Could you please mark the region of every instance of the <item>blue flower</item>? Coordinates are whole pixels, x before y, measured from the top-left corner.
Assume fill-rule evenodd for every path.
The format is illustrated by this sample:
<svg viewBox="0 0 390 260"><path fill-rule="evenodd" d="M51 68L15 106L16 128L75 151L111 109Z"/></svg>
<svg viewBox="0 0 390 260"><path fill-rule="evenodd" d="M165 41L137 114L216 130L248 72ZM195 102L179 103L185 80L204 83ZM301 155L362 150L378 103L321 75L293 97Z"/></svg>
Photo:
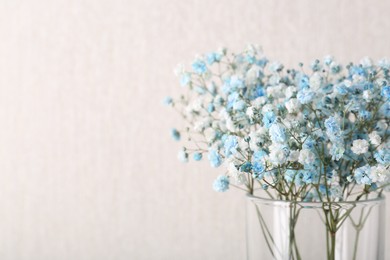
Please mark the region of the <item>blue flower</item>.
<svg viewBox="0 0 390 260"><path fill-rule="evenodd" d="M328 117L330 118L326 119L324 123L328 134L335 136L337 136L341 134L341 129L339 124L335 117Z"/></svg>
<svg viewBox="0 0 390 260"><path fill-rule="evenodd" d="M252 164L249 162L245 162L245 163L241 165L240 170L242 172L247 172L247 173L251 171L252 169Z"/></svg>
<svg viewBox="0 0 390 260"><path fill-rule="evenodd" d="M200 161L202 158L202 153L194 153L193 155L193 159L196 161Z"/></svg>
<svg viewBox="0 0 390 260"><path fill-rule="evenodd" d="M172 130L171 128L171 135L174 140L179 141L181 137L180 133L177 129L173 128Z"/></svg>
<svg viewBox="0 0 390 260"><path fill-rule="evenodd" d="M214 150L210 150L208 156L208 158L210 162L211 166L216 168L220 166L222 164L222 160L220 155Z"/></svg>
<svg viewBox="0 0 390 260"><path fill-rule="evenodd" d="M227 106L226 106L228 110L232 109L234 105L239 99L239 93L235 92L233 92L228 96L227 101Z"/></svg>
<svg viewBox="0 0 390 260"><path fill-rule="evenodd" d="M210 66L211 65L216 62L219 62L221 60L222 56L220 53L212 52L213 53L209 53L206 58L207 60L207 62Z"/></svg>
<svg viewBox="0 0 390 260"><path fill-rule="evenodd" d="M384 97L386 98L384 99L390 99L390 86L384 86L381 91L381 95Z"/></svg>
<svg viewBox="0 0 390 260"><path fill-rule="evenodd" d="M390 153L389 149L382 149L378 151L374 154L374 157L378 163L383 164L389 164L390 162Z"/></svg>
<svg viewBox="0 0 390 260"><path fill-rule="evenodd" d="M299 90L297 96L298 101L302 104L307 104L311 102L314 98L315 97L315 93L311 91L307 90Z"/></svg>
<svg viewBox="0 0 390 260"><path fill-rule="evenodd" d="M299 172L295 170L291 170L289 169L285 171L284 178L288 183L290 183L294 181L296 176L298 173Z"/></svg>
<svg viewBox="0 0 390 260"><path fill-rule="evenodd" d="M285 128L279 124L273 124L270 128L269 133L272 141L276 143L282 143L286 142L286 137Z"/></svg>
<svg viewBox="0 0 390 260"><path fill-rule="evenodd" d="M365 110L361 110L360 112L359 110L359 118L366 121L367 120L371 119L371 113L369 111Z"/></svg>
<svg viewBox="0 0 390 260"><path fill-rule="evenodd" d="M262 58L262 59L256 61L256 64L261 67L263 68L267 65L268 61L266 58Z"/></svg>
<svg viewBox="0 0 390 260"><path fill-rule="evenodd" d="M215 107L213 103L209 103L207 109L208 112L211 113L215 111Z"/></svg>
<svg viewBox="0 0 390 260"><path fill-rule="evenodd" d="M165 105L171 105L173 103L173 99L169 96L165 97L165 98L163 102Z"/></svg>
<svg viewBox="0 0 390 260"><path fill-rule="evenodd" d="M257 85L254 90L252 94L251 100L252 99L257 99L255 98L261 97L265 95L264 89L265 88L260 85Z"/></svg>
<svg viewBox="0 0 390 260"><path fill-rule="evenodd" d="M270 128L272 124L276 122L276 118L275 114L271 111L267 112L266 112L263 117L262 121L264 125L266 128Z"/></svg>
<svg viewBox="0 0 390 260"><path fill-rule="evenodd" d="M256 59L254 55L249 55L248 53L245 58L248 63L251 64L255 63Z"/></svg>
<svg viewBox="0 0 390 260"><path fill-rule="evenodd" d="M380 112L384 117L389 118L390 116L390 103L388 102L386 102L381 106L380 111Z"/></svg>
<svg viewBox="0 0 390 260"><path fill-rule="evenodd" d="M180 80L180 85L182 86L186 86L190 83L191 79L189 74L187 73L185 73L181 75Z"/></svg>
<svg viewBox="0 0 390 260"><path fill-rule="evenodd" d="M254 161L258 161L262 159L263 157L267 155L267 153L263 150L258 150L260 151L256 151L253 155L253 159Z"/></svg>
<svg viewBox="0 0 390 260"><path fill-rule="evenodd" d="M231 135L227 137L224 143L225 152L225 156L228 158L232 155L236 153L237 151L238 144L237 137Z"/></svg>
<svg viewBox="0 0 390 260"><path fill-rule="evenodd" d="M335 86L335 90L341 95L345 95L348 94L349 90L345 85L346 84L339 84Z"/></svg>
<svg viewBox="0 0 390 260"><path fill-rule="evenodd" d="M246 108L246 104L244 100L240 100L236 101L233 105L233 109L236 111L241 111L245 109Z"/></svg>
<svg viewBox="0 0 390 260"><path fill-rule="evenodd" d="M262 162L256 161L255 163L254 161L252 168L255 173L260 173L264 172L265 168L264 164Z"/></svg>
<svg viewBox="0 0 390 260"><path fill-rule="evenodd" d="M192 69L193 69L195 73L199 74L203 74L207 71L207 67L204 61L198 59L196 60L192 63Z"/></svg>
<svg viewBox="0 0 390 260"><path fill-rule="evenodd" d="M317 172L315 171L304 171L303 174L303 179L302 177L303 182L305 182L307 184L317 184L319 180L319 176Z"/></svg>
<svg viewBox="0 0 390 260"><path fill-rule="evenodd" d="M305 141L302 146L303 148L311 150L315 148L314 147L316 143L311 137L308 137Z"/></svg>
<svg viewBox="0 0 390 260"><path fill-rule="evenodd" d="M228 190L229 188L229 178L224 175L220 175L213 183L213 189L218 192L224 192Z"/></svg>
<svg viewBox="0 0 390 260"><path fill-rule="evenodd" d="M354 177L357 184L371 185L372 181L369 176L370 176L370 170L371 172L370 166L366 165L356 169L354 172Z"/></svg>
<svg viewBox="0 0 390 260"><path fill-rule="evenodd" d="M330 151L330 155L332 155L332 160L333 160L337 161L343 157L345 150L344 146L340 143L334 143L332 146Z"/></svg>
<svg viewBox="0 0 390 260"><path fill-rule="evenodd" d="M300 79L299 77L298 88L301 89L305 89L309 87L309 77L306 75L301 75Z"/></svg>

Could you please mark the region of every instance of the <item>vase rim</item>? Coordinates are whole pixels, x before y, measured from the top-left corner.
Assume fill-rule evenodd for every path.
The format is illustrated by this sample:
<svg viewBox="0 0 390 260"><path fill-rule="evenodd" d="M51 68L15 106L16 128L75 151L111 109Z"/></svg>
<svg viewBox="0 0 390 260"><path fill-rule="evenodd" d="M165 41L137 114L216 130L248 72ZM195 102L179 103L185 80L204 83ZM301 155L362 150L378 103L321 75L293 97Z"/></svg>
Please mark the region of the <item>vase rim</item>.
<svg viewBox="0 0 390 260"><path fill-rule="evenodd" d="M282 200L276 199L266 198L255 196L251 194L247 194L246 197L247 199L257 201L268 203L281 204L281 205L286 204L290 204L294 203L306 205L319 205L324 203L331 204L329 203L340 204L351 205L356 204L377 203L381 203L385 201L386 197L383 195L379 196L379 197L356 201L349 201L327 202L318 202L302 201L298 201Z"/></svg>

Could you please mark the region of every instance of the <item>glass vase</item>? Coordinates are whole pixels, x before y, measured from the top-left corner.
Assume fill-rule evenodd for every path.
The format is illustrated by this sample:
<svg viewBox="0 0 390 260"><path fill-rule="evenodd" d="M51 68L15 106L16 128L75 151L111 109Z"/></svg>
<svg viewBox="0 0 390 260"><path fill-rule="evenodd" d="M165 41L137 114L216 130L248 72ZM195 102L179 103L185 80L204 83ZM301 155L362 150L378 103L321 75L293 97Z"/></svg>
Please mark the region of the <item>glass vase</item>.
<svg viewBox="0 0 390 260"><path fill-rule="evenodd" d="M384 198L380 198L351 202L334 202L330 203L312 202L295 202L265 199L248 195L247 200L247 259L252 260L274 259L283 260L322 260L352 260L384 260L385 205Z"/></svg>

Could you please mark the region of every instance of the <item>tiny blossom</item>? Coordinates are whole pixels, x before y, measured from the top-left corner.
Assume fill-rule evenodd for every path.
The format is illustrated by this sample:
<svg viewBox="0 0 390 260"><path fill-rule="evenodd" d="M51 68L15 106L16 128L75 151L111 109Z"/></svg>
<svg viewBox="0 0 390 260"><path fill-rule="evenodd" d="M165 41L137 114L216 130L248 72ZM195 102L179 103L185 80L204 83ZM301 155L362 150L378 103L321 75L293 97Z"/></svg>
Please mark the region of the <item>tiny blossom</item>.
<svg viewBox="0 0 390 260"><path fill-rule="evenodd" d="M369 145L367 141L363 139L353 140L353 146L351 148L352 152L358 155L366 153L368 151L368 147Z"/></svg>
<svg viewBox="0 0 390 260"><path fill-rule="evenodd" d="M220 155L214 150L210 150L209 153L208 158L212 167L218 167L222 164L222 160Z"/></svg>
<svg viewBox="0 0 390 260"><path fill-rule="evenodd" d="M237 152L238 143L237 141L237 137L233 136L229 136L226 140L224 146L225 150L225 154L228 158L229 157Z"/></svg>
<svg viewBox="0 0 390 260"><path fill-rule="evenodd" d="M369 134L369 138L371 143L372 144L377 146L381 144L381 138L377 131L374 131Z"/></svg>
<svg viewBox="0 0 390 260"><path fill-rule="evenodd" d="M285 103L285 105L289 113L291 113L298 112L300 107L300 104L298 100L294 98L293 98L289 100Z"/></svg>
<svg viewBox="0 0 390 260"><path fill-rule="evenodd" d="M266 128L270 128L272 124L276 121L276 117L274 113L271 111L264 113L263 119L262 121L264 125Z"/></svg>
<svg viewBox="0 0 390 260"><path fill-rule="evenodd" d="M204 61L203 61L199 59L197 59L197 61L196 59L192 65L192 69L193 69L195 73L199 74L203 74L207 71L207 67Z"/></svg>
<svg viewBox="0 0 390 260"><path fill-rule="evenodd" d="M381 95L387 99L390 99L390 86L384 86L381 91Z"/></svg>
<svg viewBox="0 0 390 260"><path fill-rule="evenodd" d="M270 159L271 162L275 165L280 165L286 162L289 154L288 148L283 145L279 144L274 144L270 146L271 152L269 155Z"/></svg>
<svg viewBox="0 0 390 260"><path fill-rule="evenodd" d="M185 163L188 162L188 154L184 148L183 149L179 151L178 156L178 158L180 161Z"/></svg>
<svg viewBox="0 0 390 260"><path fill-rule="evenodd" d="M228 177L224 175L221 175L214 181L213 186L214 190L218 192L224 192L228 190L229 188L229 183L230 185L229 179Z"/></svg>
<svg viewBox="0 0 390 260"><path fill-rule="evenodd" d="M372 181L370 178L370 173L371 169L369 166L365 165L365 166L358 168L354 171L354 175L356 183L359 184L369 185L373 182Z"/></svg>
<svg viewBox="0 0 390 260"><path fill-rule="evenodd" d="M304 165L308 164L312 164L316 158L315 154L310 150L308 149L304 149L300 151L299 155L298 162Z"/></svg>
<svg viewBox="0 0 390 260"><path fill-rule="evenodd" d="M170 105L174 102L173 101L172 97L169 96L165 97L165 98L163 102L165 105Z"/></svg>
<svg viewBox="0 0 390 260"><path fill-rule="evenodd" d="M303 104L307 104L311 102L314 98L315 97L315 93L313 91L307 90L303 90L298 92L297 97L300 103Z"/></svg>
<svg viewBox="0 0 390 260"><path fill-rule="evenodd" d="M180 133L177 129L173 128L172 130L171 128L171 135L174 140L179 141L181 137Z"/></svg>
<svg viewBox="0 0 390 260"><path fill-rule="evenodd" d="M281 125L276 123L277 124L273 124L270 128L269 133L272 141L276 143L284 143L286 140L285 128Z"/></svg>
<svg viewBox="0 0 390 260"><path fill-rule="evenodd" d="M194 153L193 155L193 159L196 161L200 161L202 158L202 154L200 153Z"/></svg>
<svg viewBox="0 0 390 260"><path fill-rule="evenodd" d="M246 115L250 118L253 118L255 113L254 107L250 106L252 107L248 107L246 111Z"/></svg>
<svg viewBox="0 0 390 260"><path fill-rule="evenodd" d="M378 151L374 154L374 157L379 164L381 164L386 165L390 163L390 153L388 149L382 149Z"/></svg>

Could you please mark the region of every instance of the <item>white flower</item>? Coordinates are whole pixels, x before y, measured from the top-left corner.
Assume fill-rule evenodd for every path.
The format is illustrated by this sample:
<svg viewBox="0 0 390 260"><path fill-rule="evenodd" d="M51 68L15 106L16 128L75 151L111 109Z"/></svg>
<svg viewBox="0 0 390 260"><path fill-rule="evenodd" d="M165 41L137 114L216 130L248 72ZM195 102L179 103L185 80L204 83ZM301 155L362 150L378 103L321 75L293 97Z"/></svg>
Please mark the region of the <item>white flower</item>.
<svg viewBox="0 0 390 260"><path fill-rule="evenodd" d="M299 154L298 162L304 165L311 164L315 161L316 157L314 153L308 149L302 149Z"/></svg>
<svg viewBox="0 0 390 260"><path fill-rule="evenodd" d="M378 66L386 68L390 68L390 61L386 58L384 58L382 59L377 62Z"/></svg>
<svg viewBox="0 0 390 260"><path fill-rule="evenodd" d="M361 59L360 63L363 67L368 68L366 67L371 67L373 63L373 61L368 57L363 57L365 58Z"/></svg>
<svg viewBox="0 0 390 260"><path fill-rule="evenodd" d="M207 142L210 143L215 139L216 135L216 131L212 128L208 128L206 129L205 129L203 133Z"/></svg>
<svg viewBox="0 0 390 260"><path fill-rule="evenodd" d="M297 90L298 89L294 86L290 86L285 89L285 93L286 99L288 99L292 97L295 93Z"/></svg>
<svg viewBox="0 0 390 260"><path fill-rule="evenodd" d="M271 153L270 151L269 158L273 165L279 165L284 163L287 161L287 157L288 151L286 151L285 146L278 144L271 144L270 147Z"/></svg>
<svg viewBox="0 0 390 260"><path fill-rule="evenodd" d="M379 134L378 135L377 131L373 131L373 132L369 134L369 138L371 143L376 146L380 145L381 143L381 138Z"/></svg>
<svg viewBox="0 0 390 260"><path fill-rule="evenodd" d="M248 107L246 111L246 115L250 118L253 118L254 116L255 110L254 112L254 108L255 107L251 106L249 107Z"/></svg>
<svg viewBox="0 0 390 260"><path fill-rule="evenodd" d="M383 182L387 181L388 177L390 173L390 170L385 167L384 165L379 164L376 166L372 166L371 169L370 174L370 178L372 181L373 182L383 183Z"/></svg>
<svg viewBox="0 0 390 260"><path fill-rule="evenodd" d="M316 72L317 73L315 73L310 77L309 84L311 89L315 90L320 88L321 87L322 79L321 75L320 74Z"/></svg>
<svg viewBox="0 0 390 260"><path fill-rule="evenodd" d="M185 72L185 68L183 64L179 64L175 67L174 72L174 73L176 76L180 76L181 74Z"/></svg>
<svg viewBox="0 0 390 260"><path fill-rule="evenodd" d="M252 103L253 106L258 109L261 109L264 103L265 104L267 102L267 98L264 96L260 97L259 97L255 99Z"/></svg>
<svg viewBox="0 0 390 260"><path fill-rule="evenodd" d="M269 104L267 104L263 106L262 109L262 114L264 114L268 112L273 111L274 108L273 105Z"/></svg>
<svg viewBox="0 0 390 260"><path fill-rule="evenodd" d="M230 132L234 132L236 131L236 127L234 121L231 117L230 117L226 119L226 127Z"/></svg>
<svg viewBox="0 0 390 260"><path fill-rule="evenodd" d="M239 185L245 184L247 181L246 174L242 172L239 171L233 162L230 162L227 167L228 173L237 183Z"/></svg>
<svg viewBox="0 0 390 260"><path fill-rule="evenodd" d="M259 66L254 65L247 71L246 75L245 82L247 85L256 84L257 80L259 76L259 73L261 69Z"/></svg>
<svg viewBox="0 0 390 260"><path fill-rule="evenodd" d="M366 140L362 139L356 139L358 140L354 140L351 149L353 153L357 154L357 155L366 153L368 150L369 143Z"/></svg>
<svg viewBox="0 0 390 260"><path fill-rule="evenodd" d="M289 100L285 103L285 105L289 113L293 113L298 111L300 107L300 102L295 98L293 98Z"/></svg>
<svg viewBox="0 0 390 260"><path fill-rule="evenodd" d="M294 162L298 161L298 160L300 153L298 150L292 150L292 152L291 150L288 158L288 161Z"/></svg>
<svg viewBox="0 0 390 260"><path fill-rule="evenodd" d="M369 90L364 90L363 93L363 97L366 101L370 101L372 98L372 92Z"/></svg>

